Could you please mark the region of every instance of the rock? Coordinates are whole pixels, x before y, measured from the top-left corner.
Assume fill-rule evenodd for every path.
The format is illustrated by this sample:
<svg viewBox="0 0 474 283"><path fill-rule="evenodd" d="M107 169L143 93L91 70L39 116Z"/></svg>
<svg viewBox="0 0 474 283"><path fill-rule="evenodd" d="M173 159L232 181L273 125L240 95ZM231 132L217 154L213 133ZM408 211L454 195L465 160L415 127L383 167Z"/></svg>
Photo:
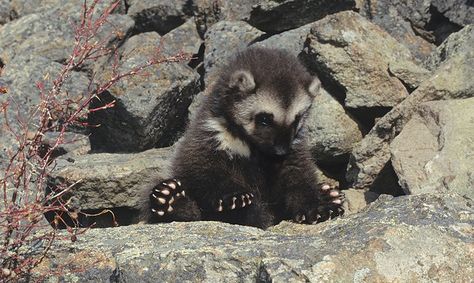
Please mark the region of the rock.
<svg viewBox="0 0 474 283"><path fill-rule="evenodd" d="M341 11L355 9L355 0L340 0L336 1L326 0L322 1L314 0L285 0L281 1L265 0L266 1L261 1L253 7L248 22L253 26L263 31L270 33L278 33L287 30L293 29L321 19L328 15Z"/></svg>
<svg viewBox="0 0 474 283"><path fill-rule="evenodd" d="M259 38L264 33L242 21L233 22L225 21L220 21L214 25L206 32L205 39L205 44L206 46L204 58L204 67L206 71L206 82L211 81L214 75L213 72L225 64L227 59L236 52L244 49Z"/></svg>
<svg viewBox="0 0 474 283"><path fill-rule="evenodd" d="M474 199L474 140L474 98L445 101L436 101L423 103L412 116L411 120L404 126L400 134L392 141L390 148L393 166L403 188L407 194L420 194L430 192L446 193L446 191L458 193Z"/></svg>
<svg viewBox="0 0 474 283"><path fill-rule="evenodd" d="M11 8L11 4L9 0L0 0L0 26L12 20L12 16L14 16L14 14Z"/></svg>
<svg viewBox="0 0 474 283"><path fill-rule="evenodd" d="M461 26L465 26L470 24L474 24L474 9L473 4L462 0L443 1L445 0L432 0L431 3L432 7L437 10L432 13L432 17L436 17L438 15L435 13L439 13L453 23Z"/></svg>
<svg viewBox="0 0 474 283"><path fill-rule="evenodd" d="M474 8L465 1L461 0L446 1L442 0L417 0L408 2L397 0L393 1L381 0L362 0L361 8L361 14L386 30L395 38L405 44L418 59L423 60L428 56L434 47L433 42L437 45L441 44L450 34L457 31L466 25L474 23Z"/></svg>
<svg viewBox="0 0 474 283"><path fill-rule="evenodd" d="M464 28L458 32L450 35L427 59L424 63L427 68L434 70L440 66L444 62L457 54L473 52L474 48L474 25L469 25Z"/></svg>
<svg viewBox="0 0 474 283"><path fill-rule="evenodd" d="M295 56L297 56L303 51L305 42L308 35L310 31L312 24L308 24L301 27L291 30L286 31L279 34L274 35L262 41L257 42L251 46L268 48L272 48L283 49L289 52Z"/></svg>
<svg viewBox="0 0 474 283"><path fill-rule="evenodd" d="M191 18L180 26L174 29L162 37L162 41L164 49L164 51L170 55L174 55L178 52L182 52L193 55L198 54L200 49L203 42L200 37L196 28L195 22L195 18Z"/></svg>
<svg viewBox="0 0 474 283"><path fill-rule="evenodd" d="M141 75L124 78L109 89L109 93L102 95L101 101L95 101L91 108L97 108L116 99L116 106L111 109L95 112L90 117L90 124L102 126L92 129L91 142L93 150L111 152L135 152L145 150L154 147L164 147L173 144L184 129L187 115L187 109L192 100L193 96L199 92L199 75L183 62L176 63L165 63L153 66L146 70L147 75ZM161 37L155 32L140 34L132 37L125 43L121 50L123 55L119 72L125 72L137 66L145 64L149 59L164 55L157 52ZM106 64L106 68L101 74L105 77L110 76L110 71Z"/></svg>
<svg viewBox="0 0 474 283"><path fill-rule="evenodd" d="M397 40L408 48L417 60L421 62L429 56L435 47L433 42L420 36L416 27L412 25L411 20L407 20L413 15L414 18L421 17L420 12L424 13L429 7L424 7L415 12L410 13L405 10L409 7L403 6L403 1L369 0L361 0L362 4L361 5L360 14L375 24L381 27ZM413 1L409 4L412 5Z"/></svg>
<svg viewBox="0 0 474 283"><path fill-rule="evenodd" d="M362 139L362 134L356 121L347 113L339 102L323 89L315 99L312 107L306 120L306 133L313 155L316 160L328 163L336 163L341 161L347 159L347 154L351 152L354 145Z"/></svg>
<svg viewBox="0 0 474 283"><path fill-rule="evenodd" d="M63 159L67 159L71 161L75 158L79 156L85 155L90 152L91 148L88 136L80 134L69 132L65 132L60 140L61 144L57 148L53 154L53 156L62 156ZM43 138L42 143L46 151L53 146L54 146L60 137L59 132L47 132Z"/></svg>
<svg viewBox="0 0 474 283"><path fill-rule="evenodd" d="M307 49L304 57L311 68L319 73L323 79L327 78L341 87L345 90L345 106L350 108L393 107L404 99L408 93L401 81L387 70L389 65L396 63L398 69L397 73L401 73L400 69L416 78L420 72L421 67L417 67L408 49L399 43L384 31L354 12L341 12L329 16L317 22L312 26Z"/></svg>
<svg viewBox="0 0 474 283"><path fill-rule="evenodd" d="M347 174L347 178L353 187L367 187L371 185L374 180L390 159L389 143L399 134L406 123L410 120L418 105L423 102L435 100L443 100L467 98L472 97L474 93L474 81L470 78L474 72L474 51L471 52L461 53L449 59L438 68L429 79L422 83L411 95L382 118L380 118L372 129L353 150L348 167Z"/></svg>
<svg viewBox="0 0 474 283"><path fill-rule="evenodd" d="M39 114L34 111L40 103L40 91L35 83L39 82L43 82L45 93L52 88L52 82L60 72L63 66L60 64L43 57L25 55L16 57L6 65L1 78L0 83L6 86L8 90L7 94L0 95L0 103L5 102L9 103L7 114L8 122L15 131L19 131L19 123L18 112L22 120L26 121L31 113L35 113L30 119L30 121L36 121ZM87 92L87 88L89 84L89 79L84 73L76 72L71 72L70 76L66 79L61 94L58 96L62 99L68 98L76 101L80 96ZM14 150L18 144L11 132L4 128L5 117L2 112L0 116L0 126L2 129L0 140L0 151L5 159L6 150ZM75 125L68 130L83 131L87 131L83 126ZM30 131L36 127L36 123L30 122ZM68 110L74 110L73 105Z"/></svg>
<svg viewBox="0 0 474 283"><path fill-rule="evenodd" d="M66 8L60 7L42 13L32 14L24 16L17 20L7 23L0 31L0 59L7 65L17 54L25 54L41 56L57 62L64 62L71 54L74 44L74 32L71 23L79 20L80 13L72 14ZM102 26L101 31L98 33L97 40L106 40L110 43L120 39L120 34L125 35L133 27L134 23L132 19L125 15L111 14L108 19L108 22ZM72 6L76 9L79 7Z"/></svg>
<svg viewBox="0 0 474 283"><path fill-rule="evenodd" d="M389 72L398 78L404 85L409 92L410 92L417 88L424 80L428 79L431 74L431 72L424 68L418 65L405 62L394 61L389 64L388 68Z"/></svg>
<svg viewBox="0 0 474 283"><path fill-rule="evenodd" d="M61 281L102 282L112 278L116 281L139 282L148 280L178 282L220 282L224 281L265 282L360 282L389 282L393 281L412 282L428 281L451 282L468 282L473 279L474 269L471 263L474 259L471 251L474 221L472 200L449 194L440 196L423 195L394 198L382 197L359 214L316 225L301 225L285 222L266 231L254 228L215 222L201 222L142 225L103 229L93 229L82 235L73 243L64 240L56 242L51 253L34 272L46 271L56 264L67 262L60 275L53 275L48 279Z"/></svg>
<svg viewBox="0 0 474 283"><path fill-rule="evenodd" d="M8 92L3 98L13 99L24 109L31 107L37 106L40 100L40 91L36 85L36 81L44 83L44 89L48 90L52 88L52 80L54 80L64 66L47 58L25 54L25 56L18 56L5 65L2 77L2 83L8 88ZM70 76L65 82L63 95L67 95L71 98L76 98L86 92L89 81L88 77L83 73L73 71Z"/></svg>
<svg viewBox="0 0 474 283"><path fill-rule="evenodd" d="M30 0L26 1L22 0L11 0L11 6L15 13L20 17L30 14L39 13L44 13L54 9L60 8L65 13L70 15L74 13L77 18L83 10L84 0ZM95 7L96 11L102 12L109 8L112 3L118 2L117 7L113 11L113 13L123 13L125 10L125 1L123 0L116 1L112 0L102 0L97 2ZM89 8L92 2L87 2Z"/></svg>
<svg viewBox="0 0 474 283"><path fill-rule="evenodd" d="M127 14L135 20L136 24L135 29L136 33L155 31L162 35L183 24L192 14L192 6L190 6L189 1L183 0L165 0L161 1L147 0L131 0L127 2L129 6Z"/></svg>
<svg viewBox="0 0 474 283"><path fill-rule="evenodd" d="M345 201L343 205L345 211L344 214L346 216L350 215L355 214L362 211L368 204L373 202L378 199L380 195L374 192L366 190L354 189L348 189L343 191L345 195Z"/></svg>
<svg viewBox="0 0 474 283"><path fill-rule="evenodd" d="M261 1L255 0L245 0L225 1L193 0L194 7L194 11L196 18L197 27L200 34L204 35L208 29L214 24L220 21L233 21L248 20L252 7Z"/></svg>
<svg viewBox="0 0 474 283"><path fill-rule="evenodd" d="M82 211L97 211L103 209L109 209L116 211L115 209L127 210L129 215L116 215L119 224L128 224L132 221L137 222L140 199L143 188L149 186L154 182L165 178L169 164L169 158L172 151L170 147L160 149L153 149L135 154L111 154L107 153L95 154L89 154L72 158L58 158L56 167L53 171L49 183L53 186L59 182L65 181L68 186L75 184L68 195L73 198L75 205ZM108 226L104 219L98 219L103 225Z"/></svg>

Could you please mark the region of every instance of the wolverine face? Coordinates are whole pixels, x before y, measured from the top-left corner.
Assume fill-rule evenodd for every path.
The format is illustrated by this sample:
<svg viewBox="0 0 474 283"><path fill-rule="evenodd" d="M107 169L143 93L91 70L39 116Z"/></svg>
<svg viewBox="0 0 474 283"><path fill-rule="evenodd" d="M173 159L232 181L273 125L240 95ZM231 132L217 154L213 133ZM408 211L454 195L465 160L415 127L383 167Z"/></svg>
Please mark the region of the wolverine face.
<svg viewBox="0 0 474 283"><path fill-rule="evenodd" d="M257 82L250 72L244 71L238 71L231 78L231 83L228 85L238 92L232 108L232 115L235 123L243 129L248 141L262 152L268 155L272 155L283 156L288 154L294 141L302 127L305 116L312 103L312 99L319 89L320 84L317 78L305 85L300 82L282 77L268 82Z"/></svg>

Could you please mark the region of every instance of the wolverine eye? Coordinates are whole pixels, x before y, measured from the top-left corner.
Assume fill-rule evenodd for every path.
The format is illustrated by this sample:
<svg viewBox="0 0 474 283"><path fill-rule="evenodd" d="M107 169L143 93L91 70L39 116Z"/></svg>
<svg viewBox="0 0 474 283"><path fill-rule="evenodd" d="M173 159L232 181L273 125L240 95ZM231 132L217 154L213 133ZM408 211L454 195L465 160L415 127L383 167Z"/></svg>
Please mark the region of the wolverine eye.
<svg viewBox="0 0 474 283"><path fill-rule="evenodd" d="M260 113L255 116L255 123L258 125L267 126L271 126L273 123L273 114L267 113Z"/></svg>

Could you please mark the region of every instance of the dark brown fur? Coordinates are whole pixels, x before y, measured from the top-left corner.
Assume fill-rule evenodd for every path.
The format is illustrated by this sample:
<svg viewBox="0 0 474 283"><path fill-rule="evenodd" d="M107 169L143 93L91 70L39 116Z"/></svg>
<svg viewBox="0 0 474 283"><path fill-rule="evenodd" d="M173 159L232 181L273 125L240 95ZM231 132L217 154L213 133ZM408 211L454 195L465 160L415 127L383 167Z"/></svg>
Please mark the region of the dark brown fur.
<svg viewBox="0 0 474 283"><path fill-rule="evenodd" d="M334 210L334 204L322 198L315 175L316 169L304 140L295 122L291 125L275 124L271 128L259 125L254 135L250 135L247 129L239 122L235 109L244 101L262 89L280 104L283 109L288 109L301 91L310 98L313 94L308 90L315 81L295 58L282 51L266 49L250 49L238 54L222 70L218 79L202 104L177 147L172 164L170 176L179 180L186 195L173 202L173 211L162 216L149 212L155 199L151 196L146 200L144 218L149 222L214 220L265 228L284 219L292 219L300 222L311 223L329 218ZM220 143L216 136L219 132L209 127L209 121L221 121L227 133L249 147L250 154L233 154L220 148ZM228 206L233 197L252 194L252 204L234 209L215 210L221 202ZM254 85L248 79L244 74L252 74ZM263 142L270 139L273 143ZM239 75L243 69L246 73Z"/></svg>

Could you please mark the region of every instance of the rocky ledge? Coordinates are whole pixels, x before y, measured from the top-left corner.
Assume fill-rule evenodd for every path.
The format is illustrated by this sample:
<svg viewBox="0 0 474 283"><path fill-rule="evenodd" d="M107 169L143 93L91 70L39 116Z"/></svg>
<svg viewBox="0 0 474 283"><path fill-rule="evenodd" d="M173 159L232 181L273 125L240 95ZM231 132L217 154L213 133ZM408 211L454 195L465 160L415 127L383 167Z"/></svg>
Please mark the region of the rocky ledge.
<svg viewBox="0 0 474 283"><path fill-rule="evenodd" d="M61 267L61 275L49 278L48 282L147 282L378 282L470 282L474 273L474 252L474 201L454 194L441 195L425 194L423 195L397 197L383 196L357 214L316 225L303 225L284 222L265 231L254 228L215 222L178 223L149 225L134 225L122 227L90 230L73 243L65 240L56 242L51 255L34 271L38 274L52 267Z"/></svg>

